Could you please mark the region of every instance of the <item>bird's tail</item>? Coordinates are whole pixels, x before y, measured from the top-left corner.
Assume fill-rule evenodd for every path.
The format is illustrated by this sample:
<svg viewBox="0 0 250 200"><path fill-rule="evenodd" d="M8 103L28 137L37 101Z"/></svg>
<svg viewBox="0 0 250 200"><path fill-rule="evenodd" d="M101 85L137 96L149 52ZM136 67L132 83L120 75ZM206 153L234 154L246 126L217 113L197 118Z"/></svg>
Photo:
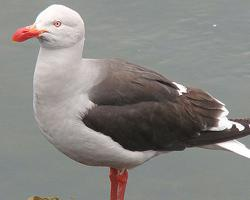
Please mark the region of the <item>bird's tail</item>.
<svg viewBox="0 0 250 200"><path fill-rule="evenodd" d="M193 139L189 141L189 146L191 147L198 146L202 148L220 150L226 150L240 155L245 157L250 158L250 149L249 149L243 144L236 140L237 139L245 136L250 135L250 119L230 119L233 123L236 122L230 129L225 129L221 131L207 131L203 132L200 136ZM239 128L238 124L243 125Z"/></svg>

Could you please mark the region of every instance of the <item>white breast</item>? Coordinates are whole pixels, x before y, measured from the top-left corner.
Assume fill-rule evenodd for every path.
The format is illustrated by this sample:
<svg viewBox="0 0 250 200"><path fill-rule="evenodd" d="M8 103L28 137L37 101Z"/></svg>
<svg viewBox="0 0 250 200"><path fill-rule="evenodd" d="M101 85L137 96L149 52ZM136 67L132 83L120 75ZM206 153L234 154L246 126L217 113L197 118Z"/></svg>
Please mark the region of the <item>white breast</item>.
<svg viewBox="0 0 250 200"><path fill-rule="evenodd" d="M91 129L84 125L80 117L82 113L87 112L87 109L95 105L89 100L86 94L84 95L76 96L68 101L54 107L48 107L36 104L36 111L35 115L40 128L47 139L59 150L71 158L79 162L87 165L104 166L112 166L118 168L130 168L135 166L141 164L156 154L154 151L140 152L134 152L126 150L117 143L113 141L110 137L106 136ZM81 111L78 109L81 108Z"/></svg>

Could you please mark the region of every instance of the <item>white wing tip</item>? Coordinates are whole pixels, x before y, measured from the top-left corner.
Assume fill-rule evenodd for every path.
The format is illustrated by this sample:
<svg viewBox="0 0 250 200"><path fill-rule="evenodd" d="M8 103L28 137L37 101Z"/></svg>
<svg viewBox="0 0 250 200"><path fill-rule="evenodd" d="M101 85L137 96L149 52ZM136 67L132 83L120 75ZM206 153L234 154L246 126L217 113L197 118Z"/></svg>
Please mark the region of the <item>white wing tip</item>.
<svg viewBox="0 0 250 200"><path fill-rule="evenodd" d="M218 126L209 128L209 130L214 131L221 131L225 129L231 129L234 124L239 131L242 131L246 128L243 125L237 122L232 121L227 118L227 116L229 113L229 111L223 106L221 109L223 110L218 118L219 122L218 120Z"/></svg>
<svg viewBox="0 0 250 200"><path fill-rule="evenodd" d="M237 154L250 159L250 149L249 149L243 144L236 140L232 140L230 141L214 144L220 147L225 150L228 150L229 151Z"/></svg>

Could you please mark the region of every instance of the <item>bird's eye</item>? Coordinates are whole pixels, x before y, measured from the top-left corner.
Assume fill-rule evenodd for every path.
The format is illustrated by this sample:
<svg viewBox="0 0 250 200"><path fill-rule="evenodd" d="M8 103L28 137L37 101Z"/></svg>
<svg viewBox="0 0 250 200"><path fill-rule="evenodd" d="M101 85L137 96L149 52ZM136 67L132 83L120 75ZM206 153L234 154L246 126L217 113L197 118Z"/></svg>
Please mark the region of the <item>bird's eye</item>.
<svg viewBox="0 0 250 200"><path fill-rule="evenodd" d="M55 27L60 27L62 23L60 22L62 21L57 21L59 20L55 21L53 22L55 23L53 23Z"/></svg>

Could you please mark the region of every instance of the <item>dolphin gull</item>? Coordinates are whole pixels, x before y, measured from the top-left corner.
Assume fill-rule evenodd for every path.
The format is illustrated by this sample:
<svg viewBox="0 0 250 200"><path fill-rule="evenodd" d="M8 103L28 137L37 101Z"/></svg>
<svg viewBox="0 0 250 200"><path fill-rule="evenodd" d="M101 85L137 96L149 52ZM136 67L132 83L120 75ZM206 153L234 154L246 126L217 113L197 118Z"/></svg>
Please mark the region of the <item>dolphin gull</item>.
<svg viewBox="0 0 250 200"><path fill-rule="evenodd" d="M190 147L200 147L210 149L218 149L230 151L250 159L250 150L236 139L250 134L249 119L227 119L228 111L223 103L202 90L184 86L178 83L171 81L160 74L146 68L118 59L92 59L82 58L82 51L84 46L85 34L84 22L77 12L63 5L51 5L39 14L33 25L18 29L12 36L13 41L21 42L31 38L38 38L40 45L40 49L34 74L33 90L33 101L35 117L44 136L59 150L72 159L86 165L109 167L111 185L110 200L123 200L128 176L128 170L142 164L157 155L173 151L180 151Z"/></svg>

